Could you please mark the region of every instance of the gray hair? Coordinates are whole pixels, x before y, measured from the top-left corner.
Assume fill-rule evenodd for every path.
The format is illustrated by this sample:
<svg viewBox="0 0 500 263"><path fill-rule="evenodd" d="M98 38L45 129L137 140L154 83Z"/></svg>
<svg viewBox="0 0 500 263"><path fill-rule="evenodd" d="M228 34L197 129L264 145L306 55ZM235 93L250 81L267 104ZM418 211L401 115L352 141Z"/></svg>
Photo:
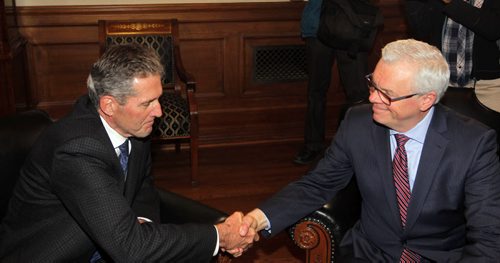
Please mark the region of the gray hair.
<svg viewBox="0 0 500 263"><path fill-rule="evenodd" d="M87 85L89 96L91 100L97 109L99 108L99 100L102 96L109 95L117 99L120 104L125 104L128 97L134 95L133 84L134 78L142 78L156 75L163 76L164 68L156 51L143 45L135 44L127 44L125 45L117 45L109 46L101 57L93 65L87 80Z"/></svg>
<svg viewBox="0 0 500 263"><path fill-rule="evenodd" d="M403 62L410 63L410 65L414 66L415 74L413 80L412 92L424 94L433 91L437 93L436 104L442 98L449 84L450 72L448 64L439 49L426 43L412 39L406 39L404 40L398 40L387 44L382 50L382 60L387 63L392 63Z"/></svg>

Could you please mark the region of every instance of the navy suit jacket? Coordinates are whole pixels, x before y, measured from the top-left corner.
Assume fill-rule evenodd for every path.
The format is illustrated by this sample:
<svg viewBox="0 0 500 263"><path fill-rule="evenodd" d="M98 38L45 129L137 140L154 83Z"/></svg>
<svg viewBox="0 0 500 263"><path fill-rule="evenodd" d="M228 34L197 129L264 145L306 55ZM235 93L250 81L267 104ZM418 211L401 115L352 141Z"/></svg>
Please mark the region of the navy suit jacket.
<svg viewBox="0 0 500 263"><path fill-rule="evenodd" d="M132 145L126 182L115 151L96 110L87 96L83 96L77 103L73 112L47 129L35 145L22 170L21 175L13 194L7 214L0 228L0 262L88 262L92 254L99 248L102 255L110 257L114 262L208 262L212 257L217 237L215 228L211 225L188 225L178 226L153 223L138 224L137 216L144 216L159 222L159 204L150 173L151 167L150 142L146 139L131 138Z"/></svg>
<svg viewBox="0 0 500 263"><path fill-rule="evenodd" d="M473 262L487 261L496 263L500 256L500 168L495 131L477 122L462 116L447 108L437 104L426 136L408 211L406 229L401 228L400 218L392 175L392 163L388 128L376 123L372 119L371 105L364 105L350 109L325 155L316 167L301 179L292 183L260 206L270 221L273 235L320 207L329 200L355 176L362 199L361 218L348 232L340 245L351 245L355 256L374 262L389 262L398 260L405 246L431 260L456 262L460 259L469 259Z"/></svg>

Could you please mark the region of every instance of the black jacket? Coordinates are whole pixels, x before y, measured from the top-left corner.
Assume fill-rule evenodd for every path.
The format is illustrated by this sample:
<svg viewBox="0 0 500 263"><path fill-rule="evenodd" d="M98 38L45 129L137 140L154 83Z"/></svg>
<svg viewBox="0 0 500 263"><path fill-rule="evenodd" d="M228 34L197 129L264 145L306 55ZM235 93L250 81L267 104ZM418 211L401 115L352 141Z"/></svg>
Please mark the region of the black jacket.
<svg viewBox="0 0 500 263"><path fill-rule="evenodd" d="M170 225L154 223L138 224L137 216L148 217L158 222L158 215L150 212L156 210L153 206L158 201L153 185L153 179L150 174L151 167L150 140L131 138L132 149L130 153L127 180L123 180L123 173L114 149L96 110L87 96L83 96L77 103L73 112L48 128L34 146L24 166L10 203L9 210L0 227L0 262L89 262L90 257L98 248L103 256L111 258L113 262L209 262L216 244L217 235L215 228L211 225L198 224Z"/></svg>
<svg viewBox="0 0 500 263"><path fill-rule="evenodd" d="M405 7L406 17L411 37L428 43L436 46L441 49L441 41L443 27L446 16L463 25L472 30L475 34L473 48L473 62L472 77L479 79L493 79L500 78L500 52L496 42L500 37L500 1L488 0L484 0L483 6L479 10L463 1L459 0L455 0L446 5L440 0L405 0Z"/></svg>

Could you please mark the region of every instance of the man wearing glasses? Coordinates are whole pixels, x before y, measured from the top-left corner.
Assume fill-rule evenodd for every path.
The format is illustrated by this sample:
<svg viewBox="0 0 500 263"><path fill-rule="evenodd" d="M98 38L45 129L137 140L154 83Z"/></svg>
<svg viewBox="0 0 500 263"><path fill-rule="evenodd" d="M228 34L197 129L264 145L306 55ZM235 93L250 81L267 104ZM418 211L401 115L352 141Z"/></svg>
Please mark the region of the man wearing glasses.
<svg viewBox="0 0 500 263"><path fill-rule="evenodd" d="M500 257L500 165L498 156L495 131L471 119L460 115L438 103L448 85L450 71L446 61L438 49L423 42L410 39L397 41L387 44L382 50L382 56L373 73L367 76L371 104L354 107L349 110L332 143L316 167L301 179L292 183L245 216L242 234L247 226L273 236L330 200L355 177L362 199L361 218L346 234L340 245L340 262L497 262Z"/></svg>

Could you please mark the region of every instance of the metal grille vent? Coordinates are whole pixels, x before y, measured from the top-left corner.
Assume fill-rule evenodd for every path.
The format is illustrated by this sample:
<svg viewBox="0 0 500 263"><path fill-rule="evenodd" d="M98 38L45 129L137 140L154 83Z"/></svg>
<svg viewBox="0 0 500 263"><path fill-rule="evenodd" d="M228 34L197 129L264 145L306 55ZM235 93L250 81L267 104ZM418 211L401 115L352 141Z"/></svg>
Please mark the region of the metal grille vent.
<svg viewBox="0 0 500 263"><path fill-rule="evenodd" d="M293 46L274 46L256 47L254 50L254 69L253 80L256 82L265 83L304 80L308 79L307 78L305 52L305 47L302 45L295 45Z"/></svg>

